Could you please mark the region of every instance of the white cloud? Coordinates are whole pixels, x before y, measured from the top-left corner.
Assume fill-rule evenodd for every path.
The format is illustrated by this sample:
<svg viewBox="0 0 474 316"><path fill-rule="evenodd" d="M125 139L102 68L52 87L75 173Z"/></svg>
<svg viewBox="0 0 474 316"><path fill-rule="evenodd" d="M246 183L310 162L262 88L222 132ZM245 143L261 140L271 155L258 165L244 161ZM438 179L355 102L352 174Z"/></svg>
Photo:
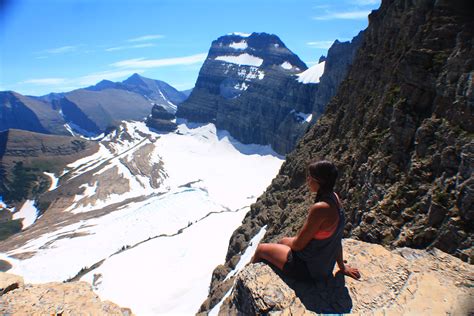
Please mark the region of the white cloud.
<svg viewBox="0 0 474 316"><path fill-rule="evenodd" d="M146 35L134 38L127 40L129 42L136 42L147 41L151 40L160 39L164 37L163 35L156 34L154 35Z"/></svg>
<svg viewBox="0 0 474 316"><path fill-rule="evenodd" d="M156 46L155 44L151 43L143 43L145 44L130 45L126 46L122 46L112 47L105 49L105 51L116 51L128 49L143 48L147 47L151 47Z"/></svg>
<svg viewBox="0 0 474 316"><path fill-rule="evenodd" d="M347 19L351 20L356 19L367 19L367 18L371 11L369 10L360 10L356 11L340 12L326 13L325 15L317 16L313 17L314 20L324 20L343 19Z"/></svg>
<svg viewBox="0 0 474 316"><path fill-rule="evenodd" d="M189 56L159 59L148 59L142 58L130 59L121 61L111 64L111 66L121 68L135 68L139 69L154 68L169 66L194 64L203 62L206 58L207 54L205 52L200 54L193 55Z"/></svg>
<svg viewBox="0 0 474 316"><path fill-rule="evenodd" d="M70 81L81 86L92 85L102 80L112 80L110 81L121 79L129 76L135 73L142 73L145 71L138 69L133 70L128 70L110 71L106 71L94 73L79 77Z"/></svg>
<svg viewBox="0 0 474 316"><path fill-rule="evenodd" d="M54 54L59 54L71 52L76 51L78 47L76 46L63 46L61 47L53 48L44 50L39 53L43 53Z"/></svg>
<svg viewBox="0 0 474 316"><path fill-rule="evenodd" d="M33 78L35 79L30 79L20 82L20 84L24 84L43 85L56 85L63 84L68 80L64 78Z"/></svg>
<svg viewBox="0 0 474 316"><path fill-rule="evenodd" d="M312 46L310 47L316 48L327 49L331 47L331 45L335 42L332 40L328 40L330 41L317 41L307 42L307 45Z"/></svg>
<svg viewBox="0 0 474 316"><path fill-rule="evenodd" d="M366 6L371 5L378 5L380 4L380 0L353 0L352 3L356 5Z"/></svg>
<svg viewBox="0 0 474 316"><path fill-rule="evenodd" d="M126 70L106 71L93 73L78 77L74 78L38 78L30 79L17 83L20 85L31 85L47 87L50 86L52 90L57 90L66 91L75 89L86 86L95 84L102 80L111 80L111 81L125 78L129 76L134 73L143 73L145 70L137 69L128 69Z"/></svg>

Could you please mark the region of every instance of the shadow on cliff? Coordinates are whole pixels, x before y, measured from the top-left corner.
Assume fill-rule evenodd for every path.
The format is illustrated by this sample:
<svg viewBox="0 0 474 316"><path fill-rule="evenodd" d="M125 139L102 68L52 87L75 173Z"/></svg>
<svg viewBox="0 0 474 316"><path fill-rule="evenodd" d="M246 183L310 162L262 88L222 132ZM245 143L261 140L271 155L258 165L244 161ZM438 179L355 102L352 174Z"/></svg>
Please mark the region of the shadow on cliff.
<svg viewBox="0 0 474 316"><path fill-rule="evenodd" d="M317 313L330 314L335 314L350 313L353 306L353 303L348 289L345 285L344 275L342 273L338 273L332 278L322 282L308 281L299 281L282 274L280 270L270 265L274 271L288 286L294 290L296 295L301 301L307 310Z"/></svg>

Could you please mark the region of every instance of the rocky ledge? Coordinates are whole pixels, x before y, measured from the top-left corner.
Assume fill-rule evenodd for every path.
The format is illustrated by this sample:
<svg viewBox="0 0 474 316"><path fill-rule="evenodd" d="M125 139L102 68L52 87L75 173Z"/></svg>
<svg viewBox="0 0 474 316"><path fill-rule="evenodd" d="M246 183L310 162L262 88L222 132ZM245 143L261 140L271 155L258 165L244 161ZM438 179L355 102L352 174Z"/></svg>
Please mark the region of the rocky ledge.
<svg viewBox="0 0 474 316"><path fill-rule="evenodd" d="M99 297L93 292L91 286L85 282L76 282L64 283L54 282L42 284L24 284L22 277L11 274L0 272L0 315L7 315L97 315L133 315L130 309L121 307L109 301L101 301Z"/></svg>
<svg viewBox="0 0 474 316"><path fill-rule="evenodd" d="M360 269L362 276L360 282L336 273L335 278L325 283L304 283L280 276L267 265L262 263L247 265L235 278L231 294L224 300L219 311L219 315L234 315L238 314L251 315L312 315L316 313L352 313L358 315L374 314L379 315L472 315L474 311L474 267L458 259L437 249L421 250L402 248L390 251L379 245L367 243L346 238L344 242L345 257L351 265Z"/></svg>

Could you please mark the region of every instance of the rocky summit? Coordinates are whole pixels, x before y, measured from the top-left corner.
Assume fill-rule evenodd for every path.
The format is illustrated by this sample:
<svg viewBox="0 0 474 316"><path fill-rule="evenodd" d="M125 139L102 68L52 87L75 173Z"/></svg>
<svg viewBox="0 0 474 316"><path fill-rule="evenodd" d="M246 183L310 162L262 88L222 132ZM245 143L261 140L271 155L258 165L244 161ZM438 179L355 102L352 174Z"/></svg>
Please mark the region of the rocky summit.
<svg viewBox="0 0 474 316"><path fill-rule="evenodd" d="M474 259L473 244L473 214L472 200L474 185L472 173L474 157L473 124L474 30L473 6L465 1L421 1L411 2L399 1L382 1L381 7L369 15L369 24L348 74L319 120L304 136L287 158L279 173L267 190L252 206L243 223L231 237L225 264L216 268L212 280L209 298L203 306L202 311L211 307L233 286L225 277L236 265L251 239L266 225L266 234L262 241L277 242L282 236L294 236L303 224L313 199L306 188L305 173L309 161L324 158L335 161L341 173L336 188L343 200L346 218L345 236L390 247L436 248L472 263Z"/></svg>

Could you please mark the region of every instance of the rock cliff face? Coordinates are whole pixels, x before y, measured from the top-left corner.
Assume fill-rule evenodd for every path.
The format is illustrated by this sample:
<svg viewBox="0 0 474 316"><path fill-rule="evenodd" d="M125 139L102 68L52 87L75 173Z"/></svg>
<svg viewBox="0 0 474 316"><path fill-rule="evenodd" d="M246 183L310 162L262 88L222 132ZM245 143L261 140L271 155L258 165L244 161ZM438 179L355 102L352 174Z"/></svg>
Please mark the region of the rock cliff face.
<svg viewBox="0 0 474 316"><path fill-rule="evenodd" d="M474 179L472 175L474 145L472 136L474 128L472 111L474 103L473 89L474 65L473 40L474 36L473 11L469 3L461 1L409 1L382 1L380 9L370 14L369 25L350 71L319 121L307 132L287 159L267 190L252 206L241 227L236 230L231 238L225 264L216 268L212 280L209 300L202 306L204 310L216 303L216 297L222 296L231 286L228 281L223 282L228 272L233 269L250 240L266 224L267 232L264 241L276 241L283 236L295 235L303 223L312 200L305 185L305 172L308 161L323 157L335 161L341 173L336 188L344 202L346 217L345 235L366 241L394 247L437 248L454 255L465 261L473 262L473 211L472 202Z"/></svg>
<svg viewBox="0 0 474 316"><path fill-rule="evenodd" d="M474 293L470 288L473 282L468 280L474 272L473 266L438 250L427 251L404 248L389 252L381 246L349 239L344 241L344 246L348 253L347 259L352 265L360 267L362 276L359 282L336 273L335 278L323 283L303 283L285 277L281 278L268 266L261 263L247 266L236 278L232 291L220 307L220 315L234 315L238 314L251 315L313 315L317 313L332 314L351 313L357 315L377 314L390 315L431 315L435 314L468 315L474 312Z"/></svg>
<svg viewBox="0 0 474 316"><path fill-rule="evenodd" d="M306 113L307 117L311 112L312 97L317 85L305 85L296 81L295 75L307 69L306 65L294 54L289 50L277 36L263 33L254 33L249 36L229 35L221 37L212 43L207 59L202 67L194 89L188 99L178 107L177 116L198 122L214 122L218 128L227 130L236 138L245 143L271 144L278 153L286 153L292 149L297 139L306 129L308 124L297 112Z"/></svg>

